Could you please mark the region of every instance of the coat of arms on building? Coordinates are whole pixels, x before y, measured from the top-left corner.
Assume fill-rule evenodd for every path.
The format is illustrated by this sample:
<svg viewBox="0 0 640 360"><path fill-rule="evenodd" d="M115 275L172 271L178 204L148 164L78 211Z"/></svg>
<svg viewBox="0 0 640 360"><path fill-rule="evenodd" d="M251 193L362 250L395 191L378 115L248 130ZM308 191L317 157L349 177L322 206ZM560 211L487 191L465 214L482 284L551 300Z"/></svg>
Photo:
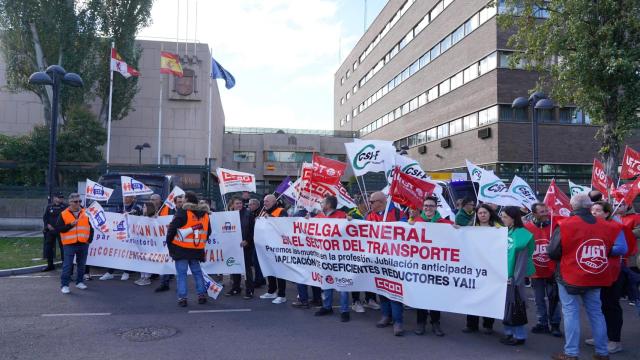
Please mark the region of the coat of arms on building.
<svg viewBox="0 0 640 360"><path fill-rule="evenodd" d="M195 73L192 69L188 69L184 68L183 71L183 78L175 78L174 83L174 91L178 94L182 96L188 96L197 91L196 86L197 82L195 81L196 79Z"/></svg>

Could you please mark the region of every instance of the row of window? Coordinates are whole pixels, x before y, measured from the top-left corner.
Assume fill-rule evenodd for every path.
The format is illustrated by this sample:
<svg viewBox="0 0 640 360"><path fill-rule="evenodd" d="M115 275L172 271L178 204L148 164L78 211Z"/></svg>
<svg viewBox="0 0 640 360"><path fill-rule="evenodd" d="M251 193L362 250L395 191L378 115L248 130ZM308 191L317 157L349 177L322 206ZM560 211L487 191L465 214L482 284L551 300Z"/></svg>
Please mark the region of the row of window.
<svg viewBox="0 0 640 360"><path fill-rule="evenodd" d="M407 114L427 104L457 88L493 70L497 67L497 52L494 52L451 77L438 84L421 94L367 125L360 130L360 137L368 134L389 123L394 121Z"/></svg>
<svg viewBox="0 0 640 360"><path fill-rule="evenodd" d="M463 24L428 51L412 64L405 69L371 96L365 100L356 108L352 110L353 117L356 116L403 82L416 73L432 61L465 37L489 19L495 15L495 7L485 7L469 19Z"/></svg>
<svg viewBox="0 0 640 360"><path fill-rule="evenodd" d="M354 87L354 93L366 83L406 46L431 22L439 15L454 1L452 0L441 0L395 45L392 49L369 70L366 75L364 75Z"/></svg>
<svg viewBox="0 0 640 360"><path fill-rule="evenodd" d="M270 162L300 163L305 162L311 162L312 158L313 152L278 151L266 151L264 154L265 161ZM233 162L256 162L256 151L233 151ZM340 161L346 161L346 154L325 154L322 156Z"/></svg>

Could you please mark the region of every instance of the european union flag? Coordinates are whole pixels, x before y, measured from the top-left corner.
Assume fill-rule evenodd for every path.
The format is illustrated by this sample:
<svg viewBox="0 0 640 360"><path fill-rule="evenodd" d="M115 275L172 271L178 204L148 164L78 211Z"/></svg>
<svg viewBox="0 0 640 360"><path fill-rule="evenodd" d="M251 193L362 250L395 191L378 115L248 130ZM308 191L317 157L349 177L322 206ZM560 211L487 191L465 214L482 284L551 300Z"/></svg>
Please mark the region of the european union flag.
<svg viewBox="0 0 640 360"><path fill-rule="evenodd" d="M222 67L216 60L212 58L212 62L211 77L213 79L224 79L226 89L230 89L235 86L235 79L232 74Z"/></svg>

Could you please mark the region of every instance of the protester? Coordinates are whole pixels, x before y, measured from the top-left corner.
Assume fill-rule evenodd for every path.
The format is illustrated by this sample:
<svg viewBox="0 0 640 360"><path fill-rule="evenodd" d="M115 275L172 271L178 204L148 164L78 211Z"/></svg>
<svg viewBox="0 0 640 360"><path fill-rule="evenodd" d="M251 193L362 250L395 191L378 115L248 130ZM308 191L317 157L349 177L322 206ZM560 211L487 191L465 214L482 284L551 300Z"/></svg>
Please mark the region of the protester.
<svg viewBox="0 0 640 360"><path fill-rule="evenodd" d="M455 224L461 226L469 226L473 224L475 204L475 199L468 197L464 198L461 204L461 208L459 210L456 214L455 220Z"/></svg>
<svg viewBox="0 0 640 360"><path fill-rule="evenodd" d="M261 299L273 299L272 303L277 304L286 303L286 280L272 276L267 277L268 283L268 289L266 293L260 296ZM286 211L282 207L278 207L276 196L269 194L264 197L264 207L261 216L270 217L287 217Z"/></svg>
<svg viewBox="0 0 640 360"><path fill-rule="evenodd" d="M635 305L638 314L640 317L640 293L638 286L640 283L640 272L637 265L640 264L640 251L637 250L640 248L640 214L635 213L633 206L627 206L623 201L619 206L615 215L619 216L624 226L630 230L634 237L635 242L628 251L629 256L623 257L623 265L621 270L624 277L624 291L628 297L629 305Z"/></svg>
<svg viewBox="0 0 640 360"><path fill-rule="evenodd" d="M174 275L170 274L164 274L160 276L160 286L153 291L158 292L162 292L170 290L170 282ZM169 214L174 216L176 209L182 209L184 202L184 195L174 197L175 209L170 209Z"/></svg>
<svg viewBox="0 0 640 360"><path fill-rule="evenodd" d="M552 224L549 218L549 209L544 203L537 203L532 205L532 221L525 223L525 228L533 234L535 242L535 248L533 256L533 261L535 268L531 283L534 290L536 307L537 323L531 330L532 333L539 334L551 334L556 337L561 337L562 334L559 328L561 320L558 292L557 284L555 280L554 274L556 267L556 263L550 260L547 253L547 249L551 235Z"/></svg>
<svg viewBox="0 0 640 360"><path fill-rule="evenodd" d="M302 283L296 284L298 294L297 300L292 302L292 307L303 309L308 309L312 306L322 307L323 303L322 298L322 291L320 287L315 286L311 286L312 294L312 302L309 301L308 286ZM293 213L292 217L303 217L308 219L312 216L317 216L314 213L307 211L304 207L300 206L297 212ZM293 211L293 207L289 210Z"/></svg>
<svg viewBox="0 0 640 360"><path fill-rule="evenodd" d="M124 205L123 209L123 213L136 216L142 216L143 212L142 208L137 202L135 196L124 196L123 201ZM116 270L109 268L106 273L101 276L98 280L110 280L114 278L113 273ZM127 271L123 271L121 278L122 281L125 281L129 279L129 274Z"/></svg>
<svg viewBox="0 0 640 360"><path fill-rule="evenodd" d="M508 282L507 297L505 303L505 313L503 322L504 326L504 337L499 341L506 345L516 346L525 344L527 335L526 330L524 326L527 322L525 305L526 297L524 285L525 277L532 275L535 271L535 269L532 258L535 246L535 242L532 234L524 228L524 224L522 222L520 208L513 206L507 206L502 210L501 215L502 222L508 229ZM517 318L516 313L524 314L524 319ZM514 313L513 309L519 310Z"/></svg>
<svg viewBox="0 0 640 360"><path fill-rule="evenodd" d="M486 204L480 204L475 211L476 215L475 222L475 226L492 227L497 228L501 228L500 220L492 207L491 207ZM478 332L479 328L479 317L472 315L466 315L466 326L461 332L468 333ZM493 326L496 319L483 317L483 333L489 335L493 334Z"/></svg>
<svg viewBox="0 0 640 360"><path fill-rule="evenodd" d="M254 269L254 282L253 287L254 289L259 288L265 285L266 281L262 273L257 256L255 245L253 248L252 262ZM261 207L260 201L257 199L251 198L248 203L248 209L256 219L259 215Z"/></svg>
<svg viewBox="0 0 640 360"><path fill-rule="evenodd" d="M60 234L62 244L64 248L63 253L64 254L63 267L61 278L61 293L66 294L70 293L69 285L74 259L76 263L76 288L83 290L87 288L83 281L85 268L88 252L89 243L93 240L93 229L90 224L89 219L81 206L81 199L79 194L72 192L69 196L69 207L62 211L59 216L55 226L53 230Z"/></svg>
<svg viewBox="0 0 640 360"><path fill-rule="evenodd" d="M245 272L245 292L244 299L249 299L253 298L254 289L253 286L253 275L251 269L252 261L252 257L254 250L254 238L255 219L251 211L243 206L243 199L234 196L229 203L229 211L239 211L240 224L241 228L242 240L240 245L243 249ZM241 274L231 274L232 284L232 289L225 294L227 296L234 296L241 293L240 283L241 281Z"/></svg>
<svg viewBox="0 0 640 360"><path fill-rule="evenodd" d="M403 321L403 303L391 300L383 296L380 296L380 304L382 317L376 325L379 328L383 328L393 324L394 336L404 336ZM385 209L387 209L387 197L381 192L374 192L370 197L370 207L371 211L366 216L366 221L381 222L385 221L390 222L399 221L403 216L399 210L394 207L388 210L385 218Z"/></svg>
<svg viewBox="0 0 640 360"><path fill-rule="evenodd" d="M412 224L416 222L438 223L454 225L450 219L443 218L437 209L438 199L434 196L428 196L424 199L422 212L414 219L410 220L409 223ZM417 317L417 326L414 332L418 335L424 335L427 319L430 315L431 319L432 331L435 335L440 337L445 335L441 328L440 324L441 312L433 310L417 309L416 313Z"/></svg>
<svg viewBox="0 0 640 360"><path fill-rule="evenodd" d="M59 247L60 259L63 260L63 246L60 238L60 234L55 232L55 226L59 216L68 206L64 203L64 196L61 191L54 194L52 203L48 204L43 215L43 225L44 223L43 234L44 239L43 246L43 258L47 260L47 266L41 271L44 272L55 270L54 261L56 254L56 245Z"/></svg>
<svg viewBox="0 0 640 360"><path fill-rule="evenodd" d="M199 204L196 194L188 191L185 195L185 202L181 209L177 209L176 213L168 227L166 240L169 253L175 262L177 286L178 305L182 307L187 306L187 269L191 270L194 280L198 297L198 303L203 304L207 302L207 295L200 263L205 261L205 246L211 232L209 217L209 207L205 204Z"/></svg>
<svg viewBox="0 0 640 360"><path fill-rule="evenodd" d="M157 209L153 200L150 201L143 204L143 216L153 218L157 218ZM151 274L142 272L140 274L140 278L134 282L137 285L142 286L146 286L151 284Z"/></svg>
<svg viewBox="0 0 640 360"><path fill-rule="evenodd" d="M549 257L558 262L559 269L556 274L564 321L565 339L564 352L553 355L555 360L578 359L580 335L580 299L583 304L590 322L595 349L594 359L609 359L605 320L601 308L600 287L610 285L610 274L606 269L608 265L607 256L619 256L627 251L624 235L616 225L595 217L590 212L592 202L588 194L581 193L573 196L570 201L573 210L572 216L562 221L554 231L548 250Z"/></svg>
<svg viewBox="0 0 640 360"><path fill-rule="evenodd" d="M346 219L347 215L342 211L337 209L338 202L336 197L331 195L325 197L321 204L323 210L315 217L319 218ZM322 316L334 313L333 312L333 289L323 290L323 306L315 314L315 316ZM340 317L342 322L346 322L350 321L350 312L349 293L344 291L339 291L340 303Z"/></svg>
<svg viewBox="0 0 640 360"><path fill-rule="evenodd" d="M241 199L243 207L243 208L247 209L249 205L249 200L250 202L251 198L250 192L246 191L243 191L241 197L242 195Z"/></svg>

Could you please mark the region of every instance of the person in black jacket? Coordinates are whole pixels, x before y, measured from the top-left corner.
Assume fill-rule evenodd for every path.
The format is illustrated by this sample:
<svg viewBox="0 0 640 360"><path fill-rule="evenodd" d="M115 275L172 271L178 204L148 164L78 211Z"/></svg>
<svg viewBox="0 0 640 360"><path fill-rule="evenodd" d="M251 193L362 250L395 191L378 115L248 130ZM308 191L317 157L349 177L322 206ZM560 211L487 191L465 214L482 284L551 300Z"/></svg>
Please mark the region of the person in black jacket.
<svg viewBox="0 0 640 360"><path fill-rule="evenodd" d="M56 245L58 243L61 261L63 258L63 247L61 242L59 233L56 232L54 228L61 212L67 208L67 204L64 203L64 196L61 192L57 192L54 196L52 202L46 208L43 217L43 226L44 224L43 233L44 239L43 254L43 258L47 260L47 266L42 270L43 272L55 270L54 261L56 254Z"/></svg>
<svg viewBox="0 0 640 360"><path fill-rule="evenodd" d="M178 304L183 307L187 306L187 267L191 270L195 283L198 296L198 303L203 304L207 302L207 292L205 287L200 262L205 262L205 244L211 233L211 227L209 221L209 207L205 204L199 204L196 194L188 191L185 195L185 202L182 208L177 209L174 217L168 227L166 241L169 253L175 262L176 272L176 281L178 300ZM191 230L191 234L179 236L178 231L187 231ZM206 237L202 231L206 228Z"/></svg>
<svg viewBox="0 0 640 360"><path fill-rule="evenodd" d="M255 218L249 209L243 207L243 199L236 197L232 197L229 203L229 211L239 211L241 229L242 237L242 241L240 245L243 249L245 270L245 294L244 299L249 299L253 298L254 289L253 284L253 275L251 269L254 244L253 235L254 237ZM224 295L228 296L232 296L240 294L241 290L240 286L241 274L231 274L232 284L232 289Z"/></svg>

